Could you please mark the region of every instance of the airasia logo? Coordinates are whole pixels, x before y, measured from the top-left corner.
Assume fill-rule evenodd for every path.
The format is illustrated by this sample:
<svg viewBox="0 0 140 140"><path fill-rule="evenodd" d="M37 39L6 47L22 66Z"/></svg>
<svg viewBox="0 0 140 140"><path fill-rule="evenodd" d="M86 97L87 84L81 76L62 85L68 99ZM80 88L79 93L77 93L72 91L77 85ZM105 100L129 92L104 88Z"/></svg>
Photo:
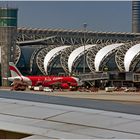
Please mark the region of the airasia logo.
<svg viewBox="0 0 140 140"><path fill-rule="evenodd" d="M62 80L62 78L58 77L54 77L53 80Z"/></svg>

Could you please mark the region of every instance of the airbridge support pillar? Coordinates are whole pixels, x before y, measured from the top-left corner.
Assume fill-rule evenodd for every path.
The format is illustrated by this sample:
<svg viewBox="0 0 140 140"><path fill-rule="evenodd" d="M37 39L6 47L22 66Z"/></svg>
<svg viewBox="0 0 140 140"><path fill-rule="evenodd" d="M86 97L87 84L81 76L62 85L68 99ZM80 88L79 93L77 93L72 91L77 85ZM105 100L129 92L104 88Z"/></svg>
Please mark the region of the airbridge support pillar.
<svg viewBox="0 0 140 140"><path fill-rule="evenodd" d="M9 61L13 61L14 63L14 56L16 44L17 25L17 9L15 8L11 8L7 7L5 8L0 8L0 48L1 52L0 56L1 70L1 77L8 77L10 76L9 67ZM2 79L2 86L8 86L8 81L6 80Z"/></svg>

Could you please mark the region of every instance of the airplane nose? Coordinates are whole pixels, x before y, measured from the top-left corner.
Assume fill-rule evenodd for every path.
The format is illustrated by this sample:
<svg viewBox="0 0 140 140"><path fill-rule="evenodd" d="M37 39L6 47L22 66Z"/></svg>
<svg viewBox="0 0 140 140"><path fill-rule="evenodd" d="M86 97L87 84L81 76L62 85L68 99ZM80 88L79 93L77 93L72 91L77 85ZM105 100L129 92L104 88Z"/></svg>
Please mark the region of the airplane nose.
<svg viewBox="0 0 140 140"><path fill-rule="evenodd" d="M83 84L80 80L79 78L74 77L72 78L76 80L74 81L76 81L78 86L79 86Z"/></svg>
<svg viewBox="0 0 140 140"><path fill-rule="evenodd" d="M75 77L71 77L74 79L75 79L75 80L78 84L79 79Z"/></svg>

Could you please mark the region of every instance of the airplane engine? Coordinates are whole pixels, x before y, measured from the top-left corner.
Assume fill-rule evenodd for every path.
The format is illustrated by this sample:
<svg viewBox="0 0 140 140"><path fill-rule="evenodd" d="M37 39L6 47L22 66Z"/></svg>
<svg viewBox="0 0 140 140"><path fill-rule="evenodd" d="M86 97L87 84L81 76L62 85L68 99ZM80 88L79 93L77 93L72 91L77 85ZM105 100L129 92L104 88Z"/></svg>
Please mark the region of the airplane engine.
<svg viewBox="0 0 140 140"><path fill-rule="evenodd" d="M69 89L69 87L68 83L62 83L61 86L62 89Z"/></svg>
<svg viewBox="0 0 140 140"><path fill-rule="evenodd" d="M76 87L77 85L77 83L70 83L70 86Z"/></svg>

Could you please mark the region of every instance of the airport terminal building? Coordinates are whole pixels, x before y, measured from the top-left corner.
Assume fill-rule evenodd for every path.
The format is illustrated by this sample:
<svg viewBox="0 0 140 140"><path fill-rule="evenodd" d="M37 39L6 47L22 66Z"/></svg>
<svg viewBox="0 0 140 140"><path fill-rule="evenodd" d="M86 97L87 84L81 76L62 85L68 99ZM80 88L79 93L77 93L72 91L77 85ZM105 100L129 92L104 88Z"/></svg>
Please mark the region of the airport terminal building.
<svg viewBox="0 0 140 140"><path fill-rule="evenodd" d="M79 74L83 73L83 69L84 65L85 64L85 73L90 72L94 73L95 72L108 71L129 72L140 72L140 67L139 69L140 61L139 59L140 55L140 44L135 42L131 43L127 42L129 43L124 43L102 44L90 44L83 46L72 46L68 45L58 46L47 46L39 50L35 57L35 61L36 65L32 70L35 75L37 71L39 74L50 75L55 75L64 74L66 75ZM30 62L30 58L32 54L34 51L35 47L31 46L23 46L25 47L21 47L21 55L19 60L17 64L18 67L26 67L26 68L30 70L30 67L28 68L28 63ZM85 63L84 62L84 56L85 58Z"/></svg>
<svg viewBox="0 0 140 140"><path fill-rule="evenodd" d="M65 75L75 75L73 76L90 75L88 76L95 75L93 74L99 75L102 73L106 73L110 76L106 79L99 78L98 80L109 80L114 82L120 85L121 86L126 83L127 85L130 84L130 86L135 82L136 85L140 78L139 74L140 70L140 44L136 40L135 42L113 43L92 44L80 45L64 45L60 46L56 45L45 46L41 47L40 45L30 46L24 46L20 47L20 51L21 55L17 63L18 68L21 70L24 75L30 75L28 74L37 75L58 75L56 76ZM31 69L30 64L30 63L32 55L33 55L36 48L38 48L38 51L35 56L33 60L33 65ZM94 80L94 78L90 80Z"/></svg>
<svg viewBox="0 0 140 140"><path fill-rule="evenodd" d="M107 80L112 83L117 82L124 84L124 82L128 82L132 84L140 82L140 78L139 74L140 70L140 28L139 24L140 2L136 1L137 2L132 2L132 33L116 32L105 32L87 31L84 23L84 29L80 30L49 29L25 28L26 27L18 28L16 23L14 26L9 25L9 17L12 25L13 18L17 24L17 10L18 9L14 9L15 15L11 14L13 9L5 8L1 8L2 13L7 13L0 16L1 24L1 30L4 32L1 32L0 39L1 46L6 46L1 48L1 55L4 59L1 60L2 71L2 75L8 76L8 62L13 61L17 66L20 70L23 75L70 75L79 77L83 80L88 81L100 81L101 83ZM108 75L108 78L100 76L105 73ZM7 24L4 23L6 17ZM12 31L14 28L14 37ZM6 38L5 42L2 38ZM2 61L6 59L6 62ZM7 65L5 70L5 64Z"/></svg>

